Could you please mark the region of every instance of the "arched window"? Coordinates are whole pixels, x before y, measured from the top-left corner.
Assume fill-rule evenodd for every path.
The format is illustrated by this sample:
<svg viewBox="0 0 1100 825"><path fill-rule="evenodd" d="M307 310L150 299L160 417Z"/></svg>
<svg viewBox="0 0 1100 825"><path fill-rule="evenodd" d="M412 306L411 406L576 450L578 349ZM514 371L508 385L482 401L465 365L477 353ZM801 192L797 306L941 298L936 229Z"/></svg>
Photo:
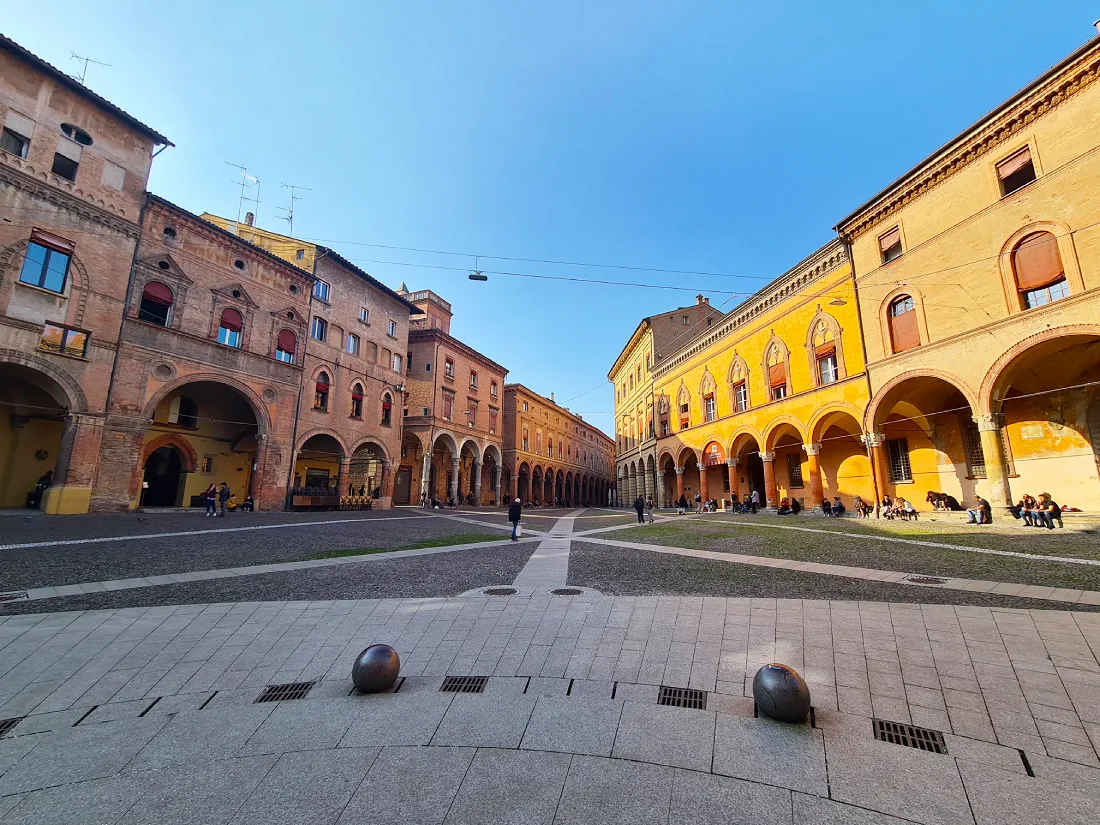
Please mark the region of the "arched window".
<svg viewBox="0 0 1100 825"><path fill-rule="evenodd" d="M662 438L670 434L670 406L668 396L661 396L658 403L659 433Z"/></svg>
<svg viewBox="0 0 1100 825"><path fill-rule="evenodd" d="M784 350L777 341L772 344L768 351L767 360L767 374L770 396L773 401L785 398L788 394L788 381L787 364Z"/></svg>
<svg viewBox="0 0 1100 825"><path fill-rule="evenodd" d="M690 396L686 387L682 386L678 398L679 424L679 429L683 430L690 427Z"/></svg>
<svg viewBox="0 0 1100 825"><path fill-rule="evenodd" d="M709 371L704 374L700 387L702 406L704 414L704 420L707 422L715 421L717 417L717 411L715 393L715 383Z"/></svg>
<svg viewBox="0 0 1100 825"><path fill-rule="evenodd" d="M357 383L352 386L351 401L351 408L350 417L358 419L362 419L363 399L363 388L361 384Z"/></svg>
<svg viewBox="0 0 1100 825"><path fill-rule="evenodd" d="M169 325L174 298L171 289L162 283L155 281L151 281L144 286L138 314L139 319L164 327Z"/></svg>
<svg viewBox="0 0 1100 825"><path fill-rule="evenodd" d="M920 346L920 337L914 300L910 295L903 295L893 299L888 308L888 319L892 349L893 353L900 353Z"/></svg>
<svg viewBox="0 0 1100 825"><path fill-rule="evenodd" d="M820 320L814 329L811 340L815 370L815 380L819 386L836 382L840 377L838 360L837 345L832 328L824 320Z"/></svg>
<svg viewBox="0 0 1100 825"><path fill-rule="evenodd" d="M315 385L315 396L313 410L327 412L328 408L328 403L330 383L328 374L322 371L317 377Z"/></svg>
<svg viewBox="0 0 1100 825"><path fill-rule="evenodd" d="M383 395L382 404L381 426L391 426L392 418L392 399L389 393Z"/></svg>
<svg viewBox="0 0 1100 825"><path fill-rule="evenodd" d="M1043 231L1030 234L1021 240L1012 253L1013 267L1022 308L1027 309L1041 306L1069 295L1069 288L1059 251L1057 239L1052 233Z"/></svg>
<svg viewBox="0 0 1100 825"><path fill-rule="evenodd" d="M275 355L275 359L285 363L292 364L295 362L296 346L296 336L291 330L283 329L278 333L276 350Z"/></svg>
<svg viewBox="0 0 1100 825"><path fill-rule="evenodd" d="M735 356L728 374L728 380L730 385L732 409L734 413L745 412L749 407L748 376L748 369L742 357Z"/></svg>
<svg viewBox="0 0 1100 825"><path fill-rule="evenodd" d="M553 458L553 438L548 436L548 447L547 458Z"/></svg>
<svg viewBox="0 0 1100 825"><path fill-rule="evenodd" d="M218 342L231 347L240 347L243 327L243 317L237 309L227 308L222 312L218 336Z"/></svg>

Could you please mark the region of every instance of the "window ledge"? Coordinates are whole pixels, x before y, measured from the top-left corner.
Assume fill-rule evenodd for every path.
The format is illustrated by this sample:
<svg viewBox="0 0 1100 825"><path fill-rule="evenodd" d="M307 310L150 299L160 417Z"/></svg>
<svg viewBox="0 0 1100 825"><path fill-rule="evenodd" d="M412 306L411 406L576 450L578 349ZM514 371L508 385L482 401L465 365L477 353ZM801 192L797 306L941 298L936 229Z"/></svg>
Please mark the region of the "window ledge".
<svg viewBox="0 0 1100 825"><path fill-rule="evenodd" d="M313 412L317 412L327 414L328 410L320 407L314 406L312 409Z"/></svg>
<svg viewBox="0 0 1100 825"><path fill-rule="evenodd" d="M39 352L62 357L67 359L81 361L90 363L91 359L86 356L75 355L61 351L39 346L35 349Z"/></svg>
<svg viewBox="0 0 1100 825"><path fill-rule="evenodd" d="M358 416L354 415L350 415L347 417L351 420L354 420L359 421L363 420L363 416L359 415Z"/></svg>
<svg viewBox="0 0 1100 825"><path fill-rule="evenodd" d="M14 283L18 286L56 298L67 300L69 296L63 292L58 292L42 287L24 282L20 280L16 279ZM65 286L69 286L68 282Z"/></svg>

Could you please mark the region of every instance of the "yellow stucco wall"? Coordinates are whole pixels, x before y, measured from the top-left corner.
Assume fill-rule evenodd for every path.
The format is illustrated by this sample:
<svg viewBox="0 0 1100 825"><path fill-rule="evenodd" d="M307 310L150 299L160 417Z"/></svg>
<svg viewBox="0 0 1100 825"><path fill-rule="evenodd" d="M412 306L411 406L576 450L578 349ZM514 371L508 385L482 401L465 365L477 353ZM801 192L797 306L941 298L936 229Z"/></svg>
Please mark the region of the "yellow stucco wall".
<svg viewBox="0 0 1100 825"><path fill-rule="evenodd" d="M624 478L627 483L619 492L624 501L632 499L639 491L637 476L655 456L656 437L651 435L648 424L651 411L655 422L653 367L654 350L652 330L648 321L644 321L636 331L624 355L609 372L609 377L615 388L615 407L616 475ZM634 483L629 482L633 475Z"/></svg>
<svg viewBox="0 0 1100 825"><path fill-rule="evenodd" d="M204 213L199 217L220 228L231 232L261 248L291 263L312 274L316 255L316 246L293 238L234 221L209 213ZM298 257L298 251L302 251L302 258Z"/></svg>
<svg viewBox="0 0 1100 825"><path fill-rule="evenodd" d="M35 488L37 482L46 472L54 469L61 441L64 424L60 421L31 418L14 420L9 408L0 408L0 508L18 508L26 506L26 495ZM35 457L38 450L46 450L47 456L43 461Z"/></svg>

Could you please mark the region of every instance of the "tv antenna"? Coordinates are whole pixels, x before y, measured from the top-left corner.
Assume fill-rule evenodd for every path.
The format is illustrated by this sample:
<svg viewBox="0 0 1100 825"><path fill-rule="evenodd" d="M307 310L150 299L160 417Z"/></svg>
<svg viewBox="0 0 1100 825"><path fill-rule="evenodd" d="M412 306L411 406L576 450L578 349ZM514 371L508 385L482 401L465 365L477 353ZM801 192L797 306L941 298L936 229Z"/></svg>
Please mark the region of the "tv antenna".
<svg viewBox="0 0 1100 825"><path fill-rule="evenodd" d="M238 236L241 236L239 229L244 202L254 203L254 209L251 213L251 222L246 218L246 224L254 227L258 213L258 206L260 202L260 179L248 174L247 167L229 162L225 163L241 171L240 180L232 180L233 185L240 187L240 193L237 219L238 229ZM245 193L252 188L255 183L255 197L250 197ZM254 238L254 231L251 236Z"/></svg>
<svg viewBox="0 0 1100 825"><path fill-rule="evenodd" d="M287 213L285 216L276 216L282 219L288 221L289 227L288 232L293 238L293 226L295 205L297 201L303 199L295 193L298 191L315 191L310 188L300 186L281 183L281 187L290 190L290 208L276 207L276 208Z"/></svg>
<svg viewBox="0 0 1100 825"><path fill-rule="evenodd" d="M110 68L114 68L111 64L95 60L89 57L79 56L76 52L71 50L71 59L78 61L83 63L83 67L77 80L82 84L84 84L89 63Z"/></svg>

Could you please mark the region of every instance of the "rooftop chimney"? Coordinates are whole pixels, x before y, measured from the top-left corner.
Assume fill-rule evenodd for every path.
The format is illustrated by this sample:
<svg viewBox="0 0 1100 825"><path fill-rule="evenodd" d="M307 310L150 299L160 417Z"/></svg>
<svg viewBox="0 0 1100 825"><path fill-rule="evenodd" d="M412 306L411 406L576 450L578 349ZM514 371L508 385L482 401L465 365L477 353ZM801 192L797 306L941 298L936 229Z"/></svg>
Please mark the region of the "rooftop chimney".
<svg viewBox="0 0 1100 825"><path fill-rule="evenodd" d="M554 392L551 392L550 397L551 402L554 403L555 399L555 395Z"/></svg>
<svg viewBox="0 0 1100 825"><path fill-rule="evenodd" d="M253 212L247 212L245 217L245 221L246 225L251 227L255 225L254 224L255 217Z"/></svg>
<svg viewBox="0 0 1100 825"><path fill-rule="evenodd" d="M1093 23L1095 24L1093 24L1099 34L1100 32L1100 19L1098 19L1098 20Z"/></svg>

